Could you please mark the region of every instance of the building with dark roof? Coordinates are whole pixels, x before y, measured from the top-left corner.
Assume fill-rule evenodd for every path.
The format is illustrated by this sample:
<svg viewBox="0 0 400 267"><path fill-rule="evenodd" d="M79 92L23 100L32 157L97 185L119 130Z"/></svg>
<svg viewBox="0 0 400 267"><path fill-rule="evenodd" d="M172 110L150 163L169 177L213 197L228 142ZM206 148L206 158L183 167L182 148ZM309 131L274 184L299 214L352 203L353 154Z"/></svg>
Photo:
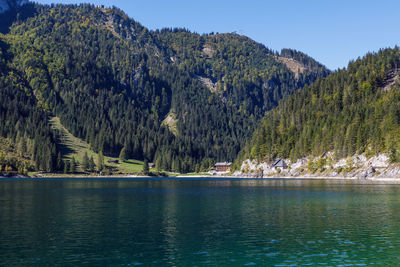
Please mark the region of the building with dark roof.
<svg viewBox="0 0 400 267"><path fill-rule="evenodd" d="M284 169L288 168L288 166L285 161L281 160L283 159L277 158L279 159L276 159L274 163L273 162L272 167L278 168L282 168Z"/></svg>

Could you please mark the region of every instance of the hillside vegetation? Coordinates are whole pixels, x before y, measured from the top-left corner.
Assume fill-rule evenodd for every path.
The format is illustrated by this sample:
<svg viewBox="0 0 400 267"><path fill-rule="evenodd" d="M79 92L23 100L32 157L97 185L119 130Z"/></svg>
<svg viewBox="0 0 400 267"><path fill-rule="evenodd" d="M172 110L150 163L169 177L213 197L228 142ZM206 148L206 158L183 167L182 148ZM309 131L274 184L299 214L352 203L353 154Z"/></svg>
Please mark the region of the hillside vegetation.
<svg viewBox="0 0 400 267"><path fill-rule="evenodd" d="M282 56L302 59L303 73L294 73L287 66L275 58L280 55L246 37L235 34L217 34L199 35L183 29L167 29L150 31L116 8L107 9L90 5L50 5L27 4L22 7L15 16L1 17L3 25L11 25L0 37L1 52L0 57L1 109L0 135L18 143L21 138L32 141L35 170L51 171L59 170L58 157L61 152L48 121L50 117L58 117L62 125L74 136L88 143L93 151L111 157L117 157L123 149L127 158L155 162L158 169L182 172L208 169L214 162L234 159L266 112L277 105L279 100L293 93L298 89L329 73L327 69L300 52L288 50ZM215 87L211 91L198 76L213 82Z"/></svg>
<svg viewBox="0 0 400 267"><path fill-rule="evenodd" d="M56 135L58 141L57 144L62 155L63 160L71 162L73 159L76 163L76 171L83 173L87 172L89 168L84 166L85 156L89 159L92 159L98 165L99 159L99 154L93 151L88 143L72 135L61 123L59 117L52 117L49 122ZM110 157L104 156L104 167L105 171L124 174L135 174L143 172L143 162L141 161L130 159L121 159L117 157ZM99 166L94 166L96 171ZM118 164L114 162L118 160Z"/></svg>
<svg viewBox="0 0 400 267"><path fill-rule="evenodd" d="M268 162L278 157L287 158L294 160L311 155L320 156L327 152L334 152L336 158L340 158L365 153L370 156L385 152L389 153L392 163L400 160L400 83L398 76L400 69L400 56L399 47L394 48L381 50L377 53L369 53L365 57L349 63L347 69L339 70L325 78L319 79L314 83L305 87L286 99L282 100L277 108L268 112L262 121L262 125L257 129L251 141L240 153L235 165L237 169L243 160L247 158Z"/></svg>

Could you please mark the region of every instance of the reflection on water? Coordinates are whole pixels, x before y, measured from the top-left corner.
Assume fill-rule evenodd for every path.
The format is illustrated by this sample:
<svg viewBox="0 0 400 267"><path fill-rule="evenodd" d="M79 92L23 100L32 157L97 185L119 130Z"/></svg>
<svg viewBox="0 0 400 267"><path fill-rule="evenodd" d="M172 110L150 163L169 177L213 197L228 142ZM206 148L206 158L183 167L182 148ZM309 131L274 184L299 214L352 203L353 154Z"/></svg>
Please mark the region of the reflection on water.
<svg viewBox="0 0 400 267"><path fill-rule="evenodd" d="M89 265L125 266L142 264L146 265L213 266L273 265L282 266L314 264L345 265L395 264L400 262L400 185L370 184L361 181L331 180L183 180L126 180L56 180L0 181L0 265L68 265L72 266Z"/></svg>

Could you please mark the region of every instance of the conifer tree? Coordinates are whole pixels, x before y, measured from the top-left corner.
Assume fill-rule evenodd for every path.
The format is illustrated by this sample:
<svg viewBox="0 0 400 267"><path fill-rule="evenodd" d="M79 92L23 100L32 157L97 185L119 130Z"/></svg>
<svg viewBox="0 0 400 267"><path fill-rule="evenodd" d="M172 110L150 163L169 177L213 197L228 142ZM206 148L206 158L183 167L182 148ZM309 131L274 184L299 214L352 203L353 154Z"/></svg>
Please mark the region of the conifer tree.
<svg viewBox="0 0 400 267"><path fill-rule="evenodd" d="M122 162L128 161L127 160L127 158L126 149L127 148L123 147L120 152L119 157Z"/></svg>
<svg viewBox="0 0 400 267"><path fill-rule="evenodd" d="M91 156L89 162L89 170L90 172L94 172L95 170L96 165L95 164L93 156Z"/></svg>
<svg viewBox="0 0 400 267"><path fill-rule="evenodd" d="M25 156L25 155L27 151L27 146L25 138L21 138L21 140L19 146L20 152L20 156Z"/></svg>
<svg viewBox="0 0 400 267"><path fill-rule="evenodd" d="M143 173L146 175L150 174L149 173L149 163L147 159L145 159L144 162L143 169Z"/></svg>
<svg viewBox="0 0 400 267"><path fill-rule="evenodd" d="M58 152L57 157L57 169L58 171L62 171L64 167L64 163L62 159L61 152Z"/></svg>
<svg viewBox="0 0 400 267"><path fill-rule="evenodd" d="M70 163L70 171L71 173L75 173L76 171L76 161L74 157L73 157Z"/></svg>
<svg viewBox="0 0 400 267"><path fill-rule="evenodd" d="M89 158L87 153L86 150L83 157L82 166L83 170L85 171L89 170Z"/></svg>
<svg viewBox="0 0 400 267"><path fill-rule="evenodd" d="M97 167L99 172L103 171L104 169L104 156L102 151L100 151L98 155Z"/></svg>
<svg viewBox="0 0 400 267"><path fill-rule="evenodd" d="M67 159L64 163L64 174L67 174L69 172L70 168L70 161L68 160Z"/></svg>

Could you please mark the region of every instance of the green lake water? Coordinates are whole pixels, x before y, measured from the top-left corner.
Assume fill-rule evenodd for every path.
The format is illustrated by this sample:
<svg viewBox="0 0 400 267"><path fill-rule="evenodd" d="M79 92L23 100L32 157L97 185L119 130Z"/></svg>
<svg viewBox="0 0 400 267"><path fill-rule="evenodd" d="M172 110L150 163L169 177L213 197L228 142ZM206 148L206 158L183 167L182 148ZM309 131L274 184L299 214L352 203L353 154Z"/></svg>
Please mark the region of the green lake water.
<svg viewBox="0 0 400 267"><path fill-rule="evenodd" d="M163 180L120 179L100 180L10 180L0 180L0 266L252 266L343 266L392 265L400 263L400 184L370 184L361 181L319 180Z"/></svg>

